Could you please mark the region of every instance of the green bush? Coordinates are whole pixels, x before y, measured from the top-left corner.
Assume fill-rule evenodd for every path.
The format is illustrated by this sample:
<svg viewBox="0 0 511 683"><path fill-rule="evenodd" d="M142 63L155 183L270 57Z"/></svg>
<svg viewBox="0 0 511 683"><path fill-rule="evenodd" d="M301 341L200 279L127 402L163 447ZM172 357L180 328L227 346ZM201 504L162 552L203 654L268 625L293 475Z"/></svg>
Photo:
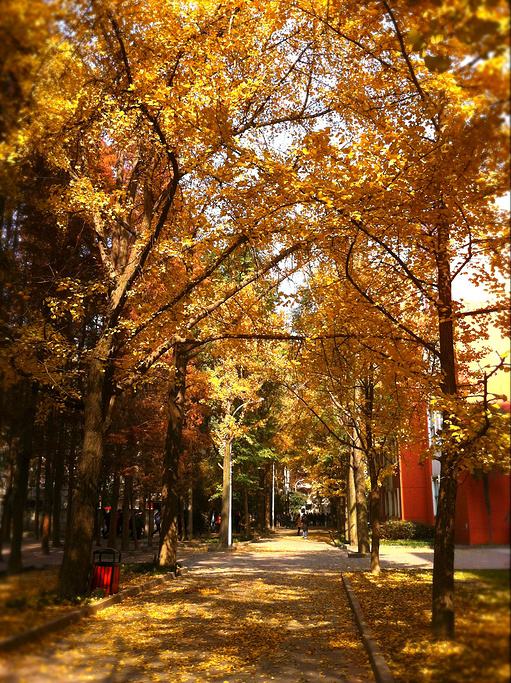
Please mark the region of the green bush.
<svg viewBox="0 0 511 683"><path fill-rule="evenodd" d="M380 531L381 538L385 540L431 540L434 536L434 530L431 526L416 522L401 520L389 520L381 524Z"/></svg>
<svg viewBox="0 0 511 683"><path fill-rule="evenodd" d="M429 541L434 539L434 527L432 526L417 522L414 523L415 529L414 536L414 540L425 540Z"/></svg>

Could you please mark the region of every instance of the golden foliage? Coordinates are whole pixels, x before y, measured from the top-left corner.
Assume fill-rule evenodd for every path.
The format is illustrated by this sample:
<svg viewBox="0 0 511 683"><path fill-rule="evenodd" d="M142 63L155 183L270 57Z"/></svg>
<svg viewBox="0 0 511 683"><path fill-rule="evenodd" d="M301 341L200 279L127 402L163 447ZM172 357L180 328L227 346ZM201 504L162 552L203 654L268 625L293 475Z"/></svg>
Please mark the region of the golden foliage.
<svg viewBox="0 0 511 683"><path fill-rule="evenodd" d="M467 682L504 683L510 677L509 654L510 619L509 610L509 571L455 572L456 590L457 633L456 642L433 641L430 628L431 610L431 573L426 571L393 570L384 572L377 577L367 573L350 573L349 579L359 600L366 620L382 650L397 681L401 683L457 683L462 680Z"/></svg>

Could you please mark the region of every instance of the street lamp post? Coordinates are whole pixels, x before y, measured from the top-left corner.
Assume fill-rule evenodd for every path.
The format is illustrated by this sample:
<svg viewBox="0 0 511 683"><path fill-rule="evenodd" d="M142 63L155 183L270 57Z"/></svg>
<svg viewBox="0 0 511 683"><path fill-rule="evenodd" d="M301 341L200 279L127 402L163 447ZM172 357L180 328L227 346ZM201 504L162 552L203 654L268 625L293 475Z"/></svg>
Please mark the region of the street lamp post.
<svg viewBox="0 0 511 683"><path fill-rule="evenodd" d="M229 460L229 504L228 525L227 546L230 547L232 546L232 469L233 465L232 460L232 450L230 447L229 452L230 457Z"/></svg>
<svg viewBox="0 0 511 683"><path fill-rule="evenodd" d="M271 519L271 526L274 531L275 527L275 462L272 462L272 496L271 501L272 499L271 508L272 512Z"/></svg>
<svg viewBox="0 0 511 683"><path fill-rule="evenodd" d="M232 502L233 498L232 491L232 469L233 465L232 458L232 437L226 439L224 447L223 478L223 504L221 529L220 533L221 541L228 547L232 547ZM258 399L246 401L237 407L231 414L233 417L248 404L264 401L263 397ZM224 516L224 505L226 503L226 513ZM228 523L225 525L224 517Z"/></svg>

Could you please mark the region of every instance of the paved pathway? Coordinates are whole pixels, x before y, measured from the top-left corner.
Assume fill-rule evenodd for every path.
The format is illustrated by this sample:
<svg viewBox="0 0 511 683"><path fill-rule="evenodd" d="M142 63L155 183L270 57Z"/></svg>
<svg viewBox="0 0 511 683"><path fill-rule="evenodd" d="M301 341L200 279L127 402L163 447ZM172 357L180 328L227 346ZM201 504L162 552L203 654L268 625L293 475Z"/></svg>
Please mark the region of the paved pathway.
<svg viewBox="0 0 511 683"><path fill-rule="evenodd" d="M26 683L157 681L221 681L244 683L250 681L279 681L283 683L338 682L362 683L373 680L365 652L360 642L340 580L340 570L347 565L346 554L311 537L307 541L287 530L270 540L243 547L232 553L187 553L186 562L191 571L177 581L170 581L145 595L127 600L71 627L63 634L56 634L9 657L0 670L0 680L6 683Z"/></svg>
<svg viewBox="0 0 511 683"><path fill-rule="evenodd" d="M455 569L509 569L511 565L511 548L507 546L457 546L455 553ZM383 567L433 568L433 550L427 547L415 548L382 545L380 553ZM27 539L23 545L23 562L26 567L40 567L60 565L62 560L63 550L52 548L49 555L43 553L39 542ZM151 561L156 551L156 539L152 548L147 548L146 539L141 539L138 551L132 549L128 552L123 552L122 557L123 562L147 562ZM340 567L344 570L368 569L369 565L369 558L347 558L346 553L341 553ZM278 539L286 537L292 538L293 531L283 529L278 531ZM181 552L184 559L195 556L193 552L184 548ZM0 572L6 568L8 555L4 551L4 556L0 564Z"/></svg>

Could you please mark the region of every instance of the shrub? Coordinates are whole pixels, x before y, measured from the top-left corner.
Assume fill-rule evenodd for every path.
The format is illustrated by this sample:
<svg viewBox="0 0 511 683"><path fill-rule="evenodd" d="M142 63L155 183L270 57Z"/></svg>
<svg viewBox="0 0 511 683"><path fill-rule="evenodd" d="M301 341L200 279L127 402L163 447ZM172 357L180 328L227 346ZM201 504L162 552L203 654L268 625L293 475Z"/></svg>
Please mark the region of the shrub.
<svg viewBox="0 0 511 683"><path fill-rule="evenodd" d="M380 530L381 538L387 540L431 540L434 536L434 531L433 527L422 523L402 520L389 520L381 524Z"/></svg>
<svg viewBox="0 0 511 683"><path fill-rule="evenodd" d="M434 527L432 526L417 522L414 523L415 528L414 537L415 540L425 540L429 541L434 539Z"/></svg>

